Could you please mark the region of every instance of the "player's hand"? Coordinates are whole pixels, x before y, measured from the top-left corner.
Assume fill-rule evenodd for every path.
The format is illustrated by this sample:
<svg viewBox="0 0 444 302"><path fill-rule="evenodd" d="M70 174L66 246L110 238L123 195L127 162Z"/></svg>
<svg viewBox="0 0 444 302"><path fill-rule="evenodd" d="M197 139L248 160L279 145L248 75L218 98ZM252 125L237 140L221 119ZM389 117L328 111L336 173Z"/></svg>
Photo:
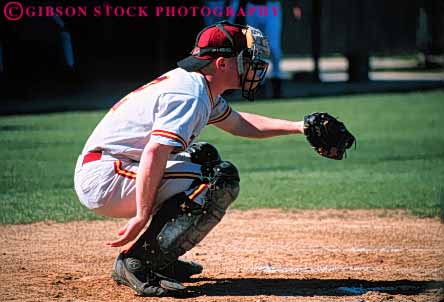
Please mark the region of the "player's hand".
<svg viewBox="0 0 444 302"><path fill-rule="evenodd" d="M132 218L131 218L125 226L119 230L118 235L121 236L118 240L111 242L107 242L106 244L111 247L119 247L124 245L134 240L139 234L146 224L147 223L147 219L137 216Z"/></svg>

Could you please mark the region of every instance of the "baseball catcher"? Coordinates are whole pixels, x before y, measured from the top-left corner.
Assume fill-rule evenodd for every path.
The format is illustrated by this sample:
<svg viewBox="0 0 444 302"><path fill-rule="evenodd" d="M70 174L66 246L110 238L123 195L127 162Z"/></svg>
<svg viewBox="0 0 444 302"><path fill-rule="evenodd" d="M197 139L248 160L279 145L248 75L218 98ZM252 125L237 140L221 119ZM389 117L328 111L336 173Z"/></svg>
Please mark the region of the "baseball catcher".
<svg viewBox="0 0 444 302"><path fill-rule="evenodd" d="M215 147L207 143L195 143L196 139L207 125L213 125L235 136L253 138L265 138L285 135L306 133L309 140L320 154L339 159L345 149L351 145L351 139L343 137L345 127L332 127L338 123L331 119L312 117L302 121L292 121L268 117L234 110L221 95L226 90L239 89L247 100L254 100L255 94L266 74L270 51L267 40L260 31L252 27L222 22L203 29L198 35L191 55L177 63L179 67L168 72L128 94L113 106L92 132L78 158L74 178L75 189L81 203L95 213L109 217L127 218L128 222L117 233L119 238L107 243L111 247L120 247L133 242L129 248L117 256L113 268L112 277L116 282L127 286L141 296L163 296L182 295L186 288L179 282L203 271L202 265L178 259L203 239L223 217L228 207L238 196L240 179L238 171L234 164L223 160Z"/></svg>

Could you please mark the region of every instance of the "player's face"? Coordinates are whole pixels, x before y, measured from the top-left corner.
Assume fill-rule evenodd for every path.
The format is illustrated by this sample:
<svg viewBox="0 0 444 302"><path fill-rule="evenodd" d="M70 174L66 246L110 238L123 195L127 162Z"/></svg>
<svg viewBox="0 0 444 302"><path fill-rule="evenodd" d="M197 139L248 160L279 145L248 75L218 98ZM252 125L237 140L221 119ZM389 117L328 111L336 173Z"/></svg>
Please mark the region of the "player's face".
<svg viewBox="0 0 444 302"><path fill-rule="evenodd" d="M224 58L224 62L225 66L224 70L225 82L229 89L240 89L242 85L241 83L244 75L239 75L238 68L237 64L238 64L236 56L231 58ZM248 72L246 80L251 83L250 89L255 89L260 83L261 78L260 76L260 72L255 72L254 68L250 68L250 62L248 59L244 59L244 70Z"/></svg>
<svg viewBox="0 0 444 302"><path fill-rule="evenodd" d="M255 62L252 66L250 66L251 62L251 60L247 58L244 58L244 70L247 71L246 80L246 81L251 83L251 85L250 89L254 89L260 84L263 77L261 76L266 70L268 66L268 64L264 62L260 61Z"/></svg>
<svg viewBox="0 0 444 302"><path fill-rule="evenodd" d="M242 76L244 75L239 75L238 68L237 64L238 64L236 56L232 58L225 58L225 63L227 66L226 81L228 86L232 89L238 89L242 88L241 85L241 76L244 77ZM250 80L256 79L254 80L259 80L259 76L255 74L254 70L249 70L247 76L247 80L252 81ZM249 61L244 60L244 70L248 70L249 66ZM259 83L254 83L252 87L252 89L256 88Z"/></svg>
<svg viewBox="0 0 444 302"><path fill-rule="evenodd" d="M227 66L226 80L227 84L230 88L231 89L237 89L241 88L240 83L237 64L237 60L236 56L231 58L225 58L225 62Z"/></svg>

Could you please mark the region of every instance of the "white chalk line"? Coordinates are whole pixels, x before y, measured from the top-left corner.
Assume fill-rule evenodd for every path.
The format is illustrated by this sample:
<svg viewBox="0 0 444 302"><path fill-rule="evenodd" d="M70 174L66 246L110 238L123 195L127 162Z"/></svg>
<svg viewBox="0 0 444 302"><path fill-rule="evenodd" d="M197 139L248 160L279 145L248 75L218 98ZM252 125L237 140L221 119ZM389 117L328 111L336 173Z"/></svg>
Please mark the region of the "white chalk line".
<svg viewBox="0 0 444 302"><path fill-rule="evenodd" d="M387 268L382 267L380 268L372 266L355 266L333 265L328 265L312 267L280 267L267 264L252 269L253 273L258 271L269 274L287 273L314 273L337 272L363 272L361 271L370 272L387 272ZM415 267L417 268L398 268L400 269L392 268L390 269L391 273L398 273L403 274L410 273L416 273L420 270L424 274L444 274L444 268L426 269Z"/></svg>

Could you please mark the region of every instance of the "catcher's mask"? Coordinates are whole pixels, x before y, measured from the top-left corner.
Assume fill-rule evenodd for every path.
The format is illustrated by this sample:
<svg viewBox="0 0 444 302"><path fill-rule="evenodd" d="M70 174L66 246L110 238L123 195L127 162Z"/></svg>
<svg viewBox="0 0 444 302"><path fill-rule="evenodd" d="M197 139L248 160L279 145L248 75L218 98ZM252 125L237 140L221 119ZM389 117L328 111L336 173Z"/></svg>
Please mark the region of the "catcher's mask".
<svg viewBox="0 0 444 302"><path fill-rule="evenodd" d="M205 28L198 34L195 45L190 56L178 62L178 66L188 71L197 71L203 68L219 57L237 57L238 73L243 96L253 102L255 93L264 79L269 65L267 61L269 57L270 51L268 42L260 30L254 28L248 25L244 26L223 21Z"/></svg>

